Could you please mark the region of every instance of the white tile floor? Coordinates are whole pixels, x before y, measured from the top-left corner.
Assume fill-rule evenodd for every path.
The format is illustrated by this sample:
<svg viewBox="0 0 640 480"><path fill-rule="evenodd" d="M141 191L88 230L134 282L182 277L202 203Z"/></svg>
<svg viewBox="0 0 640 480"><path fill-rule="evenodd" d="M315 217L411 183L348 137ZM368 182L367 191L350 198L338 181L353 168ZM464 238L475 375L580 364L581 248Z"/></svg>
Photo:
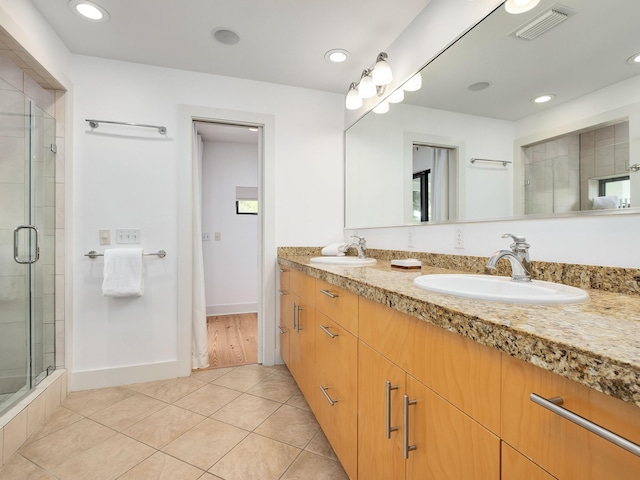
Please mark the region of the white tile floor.
<svg viewBox="0 0 640 480"><path fill-rule="evenodd" d="M284 366L267 367L250 365L197 372L190 377L118 387L71 393L50 418L0 470L0 479L21 480L57 479L62 480L104 480L108 479L225 480L343 480L347 477L289 372Z"/></svg>

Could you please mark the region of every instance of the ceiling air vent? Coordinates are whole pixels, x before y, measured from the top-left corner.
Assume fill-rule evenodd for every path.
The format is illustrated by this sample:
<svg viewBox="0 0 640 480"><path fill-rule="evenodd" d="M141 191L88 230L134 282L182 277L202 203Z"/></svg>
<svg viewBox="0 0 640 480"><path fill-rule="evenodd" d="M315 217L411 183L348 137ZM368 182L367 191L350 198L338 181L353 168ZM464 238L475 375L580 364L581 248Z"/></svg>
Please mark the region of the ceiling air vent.
<svg viewBox="0 0 640 480"><path fill-rule="evenodd" d="M555 9L551 9L536 18L520 29L515 33L516 37L527 40L532 40L536 38L568 18L568 14Z"/></svg>

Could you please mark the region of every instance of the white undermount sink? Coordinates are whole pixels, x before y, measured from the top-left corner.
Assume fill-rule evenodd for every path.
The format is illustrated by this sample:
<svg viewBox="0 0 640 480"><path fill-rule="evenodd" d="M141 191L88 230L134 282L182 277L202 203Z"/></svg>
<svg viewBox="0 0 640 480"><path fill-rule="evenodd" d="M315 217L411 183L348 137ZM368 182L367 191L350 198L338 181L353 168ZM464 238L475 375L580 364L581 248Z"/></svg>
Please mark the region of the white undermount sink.
<svg viewBox="0 0 640 480"><path fill-rule="evenodd" d="M434 274L418 276L413 282L414 286L430 291L462 297L521 304L563 304L584 303L589 301L589 296L587 292L575 287L550 282L535 280L528 282L512 282L511 277L465 274Z"/></svg>
<svg viewBox="0 0 640 480"><path fill-rule="evenodd" d="M331 265L354 266L370 266L376 264L376 258L366 258L362 259L355 256L321 256L319 257L314 257L310 259L310 263L314 263Z"/></svg>

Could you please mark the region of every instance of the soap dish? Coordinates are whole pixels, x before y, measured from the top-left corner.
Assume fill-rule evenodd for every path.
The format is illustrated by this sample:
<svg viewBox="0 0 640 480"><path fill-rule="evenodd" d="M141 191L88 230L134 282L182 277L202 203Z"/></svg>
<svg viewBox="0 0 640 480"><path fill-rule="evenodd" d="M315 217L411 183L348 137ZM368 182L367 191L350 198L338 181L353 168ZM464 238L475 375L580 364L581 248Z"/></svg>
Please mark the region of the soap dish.
<svg viewBox="0 0 640 480"><path fill-rule="evenodd" d="M391 260L391 267L404 270L414 270L421 269L421 261L411 258L405 259L397 259Z"/></svg>

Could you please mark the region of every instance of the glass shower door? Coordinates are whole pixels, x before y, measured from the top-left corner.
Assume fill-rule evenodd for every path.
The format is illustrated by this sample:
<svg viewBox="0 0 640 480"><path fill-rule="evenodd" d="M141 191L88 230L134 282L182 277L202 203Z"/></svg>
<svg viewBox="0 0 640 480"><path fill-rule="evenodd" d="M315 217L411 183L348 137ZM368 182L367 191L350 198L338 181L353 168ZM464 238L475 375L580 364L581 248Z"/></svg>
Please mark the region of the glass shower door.
<svg viewBox="0 0 640 480"><path fill-rule="evenodd" d="M20 92L12 90L0 90L0 414L20 401L54 366L54 299L55 169L55 157L51 147L55 142L55 122L51 117L38 108Z"/></svg>

